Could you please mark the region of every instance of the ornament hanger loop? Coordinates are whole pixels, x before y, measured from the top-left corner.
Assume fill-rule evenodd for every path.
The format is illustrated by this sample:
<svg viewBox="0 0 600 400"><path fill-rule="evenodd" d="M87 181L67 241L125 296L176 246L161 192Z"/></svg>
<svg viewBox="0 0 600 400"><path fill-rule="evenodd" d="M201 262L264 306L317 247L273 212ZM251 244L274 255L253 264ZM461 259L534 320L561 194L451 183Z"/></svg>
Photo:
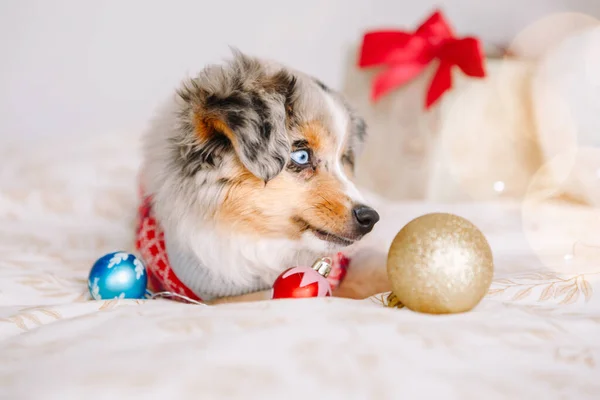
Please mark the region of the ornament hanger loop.
<svg viewBox="0 0 600 400"><path fill-rule="evenodd" d="M200 302L183 295L178 294L173 292L163 291L164 292L159 292L151 294L149 294L149 298L151 299L164 298L175 298L183 300L189 303L198 305L207 306L207 304Z"/></svg>

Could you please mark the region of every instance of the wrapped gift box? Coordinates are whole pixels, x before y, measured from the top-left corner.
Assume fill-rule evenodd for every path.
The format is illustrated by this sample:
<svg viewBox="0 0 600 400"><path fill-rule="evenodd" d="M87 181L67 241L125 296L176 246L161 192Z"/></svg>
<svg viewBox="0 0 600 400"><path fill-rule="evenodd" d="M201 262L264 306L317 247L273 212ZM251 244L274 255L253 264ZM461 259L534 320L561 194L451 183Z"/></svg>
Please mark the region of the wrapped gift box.
<svg viewBox="0 0 600 400"><path fill-rule="evenodd" d="M501 197L519 198L525 195L531 179L542 163L536 136L531 103L530 83L535 64L530 62L489 58L486 63L487 75L483 80L466 77L457 68L453 72L453 87L430 109L424 109L424 98L435 67L431 66L421 75L406 85L396 89L376 102L372 101L369 95L375 71L361 70L354 65L349 68L344 90L350 102L365 119L368 125L369 138L357 165L357 180L360 185L394 200L407 200L414 199L440 201L486 200Z"/></svg>
<svg viewBox="0 0 600 400"><path fill-rule="evenodd" d="M441 12L436 11L415 30L376 30L365 33L361 46L351 57L343 89L350 102L365 119L368 125L369 139L363 153L357 159L357 180L360 185L393 200L427 200L445 202L477 200L545 198L560 199L597 207L600 203L600 144L598 102L599 97L597 67L600 63L600 29L598 24L582 24L572 17L561 18L569 28L557 36L548 31L557 24L544 23L538 30L532 28L515 42L522 56L527 48L538 50L537 56L527 60L512 57L514 48L500 54L482 50L483 45L475 37L457 37Z"/></svg>

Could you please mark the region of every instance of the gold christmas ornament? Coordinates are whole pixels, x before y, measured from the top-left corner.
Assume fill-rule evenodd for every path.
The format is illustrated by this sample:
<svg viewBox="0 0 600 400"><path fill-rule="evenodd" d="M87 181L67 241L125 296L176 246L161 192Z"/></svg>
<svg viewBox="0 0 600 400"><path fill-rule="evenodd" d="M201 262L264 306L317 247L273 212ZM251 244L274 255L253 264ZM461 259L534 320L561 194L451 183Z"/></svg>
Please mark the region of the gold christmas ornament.
<svg viewBox="0 0 600 400"><path fill-rule="evenodd" d="M436 314L467 312L475 307L485 295L490 287L493 275L493 256L488 242L479 229L466 219L452 214L442 213L432 213L417 218L408 223L395 237L390 247L387 262L387 272L393 292L399 302L414 311Z"/></svg>

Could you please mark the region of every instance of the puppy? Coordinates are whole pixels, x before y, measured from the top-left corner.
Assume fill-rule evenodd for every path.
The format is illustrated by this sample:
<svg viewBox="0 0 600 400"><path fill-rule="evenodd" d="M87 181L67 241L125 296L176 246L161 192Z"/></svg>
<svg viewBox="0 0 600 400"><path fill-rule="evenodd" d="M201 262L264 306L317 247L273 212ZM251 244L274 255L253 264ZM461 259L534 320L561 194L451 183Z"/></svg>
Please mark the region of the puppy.
<svg viewBox="0 0 600 400"><path fill-rule="evenodd" d="M233 58L225 64L208 66L197 76L184 82L175 95L161 108L144 137L142 179L143 194L150 199L151 214L164 234L164 245L172 272L183 285L201 299L207 300L267 290L282 271L294 265L311 265L316 258L333 254L358 241L371 231L379 219L378 213L366 204L351 180L354 164L366 135L365 124L339 94L314 78L276 63L258 59L234 50ZM155 279L168 279L164 273Z"/></svg>

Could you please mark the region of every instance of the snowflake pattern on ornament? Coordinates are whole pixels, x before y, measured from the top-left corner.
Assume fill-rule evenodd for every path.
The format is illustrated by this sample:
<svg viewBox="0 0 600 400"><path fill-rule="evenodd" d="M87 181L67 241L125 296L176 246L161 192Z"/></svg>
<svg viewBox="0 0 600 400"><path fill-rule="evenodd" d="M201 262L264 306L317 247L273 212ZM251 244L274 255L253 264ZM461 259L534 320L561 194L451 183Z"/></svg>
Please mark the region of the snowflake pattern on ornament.
<svg viewBox="0 0 600 400"><path fill-rule="evenodd" d="M137 280L139 280L144 274L145 267L144 266L141 261L136 258L134 258L133 263L135 267L136 279Z"/></svg>
<svg viewBox="0 0 600 400"><path fill-rule="evenodd" d="M129 254L124 252L117 252L119 253L115 253L108 263L107 268L110 269L118 265L123 261L127 260L129 258Z"/></svg>
<svg viewBox="0 0 600 400"><path fill-rule="evenodd" d="M90 293L93 299L97 300L101 299L100 298L99 290L100 290L98 285L99 279L100 278L96 277L91 284L88 282L90 289Z"/></svg>

